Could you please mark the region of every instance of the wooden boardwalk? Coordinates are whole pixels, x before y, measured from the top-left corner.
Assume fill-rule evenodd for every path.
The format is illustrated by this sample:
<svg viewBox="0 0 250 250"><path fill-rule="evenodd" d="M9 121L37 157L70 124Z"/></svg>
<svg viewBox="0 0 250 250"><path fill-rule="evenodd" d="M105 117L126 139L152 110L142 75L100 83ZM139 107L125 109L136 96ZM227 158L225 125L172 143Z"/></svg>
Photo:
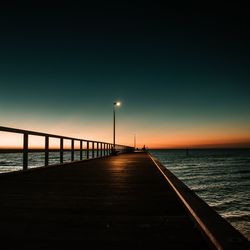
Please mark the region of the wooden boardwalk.
<svg viewBox="0 0 250 250"><path fill-rule="evenodd" d="M146 153L133 153L99 159L28 171L24 173L1 176L0 181L0 198L1 202L0 213L0 242L9 242L9 248L1 249L208 249L208 244L189 216L186 210L157 167Z"/></svg>

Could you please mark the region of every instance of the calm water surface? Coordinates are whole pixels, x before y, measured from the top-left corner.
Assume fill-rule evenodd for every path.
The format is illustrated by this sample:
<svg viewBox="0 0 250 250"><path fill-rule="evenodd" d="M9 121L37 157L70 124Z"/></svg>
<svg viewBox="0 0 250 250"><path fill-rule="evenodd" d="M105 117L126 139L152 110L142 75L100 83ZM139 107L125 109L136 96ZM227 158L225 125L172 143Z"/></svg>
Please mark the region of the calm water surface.
<svg viewBox="0 0 250 250"><path fill-rule="evenodd" d="M250 149L230 149L226 150L222 149L216 150L189 150L189 154L186 156L186 150L150 150L150 152L160 160L160 162L170 170L190 188L194 191L223 217L227 220L236 228L240 231L250 240Z"/></svg>
<svg viewBox="0 0 250 250"><path fill-rule="evenodd" d="M0 173L8 172L13 171L22 170L22 153L0 153ZM28 156L28 167L30 168L34 168L44 166L45 158L44 153L43 153L37 152L39 153L29 153ZM60 162L60 153L58 152L50 152L49 155L49 165L55 164L59 164ZM71 153L72 152L68 151L64 152L64 162L70 162L71 160ZM76 160L80 160L80 153L76 151L74 155L74 159ZM83 159L87 158L86 157L86 151L83 150ZM92 152L89 153L89 158L92 158ZM96 150L94 153L94 157L96 157Z"/></svg>

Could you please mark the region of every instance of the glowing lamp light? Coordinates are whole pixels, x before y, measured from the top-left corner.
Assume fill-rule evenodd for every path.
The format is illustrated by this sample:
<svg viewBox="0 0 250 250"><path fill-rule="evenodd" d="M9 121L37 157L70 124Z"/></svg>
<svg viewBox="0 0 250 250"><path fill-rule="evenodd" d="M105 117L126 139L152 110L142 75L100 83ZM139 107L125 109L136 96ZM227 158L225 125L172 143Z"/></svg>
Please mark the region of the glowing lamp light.
<svg viewBox="0 0 250 250"><path fill-rule="evenodd" d="M117 106L121 106L121 102L115 102L114 105Z"/></svg>

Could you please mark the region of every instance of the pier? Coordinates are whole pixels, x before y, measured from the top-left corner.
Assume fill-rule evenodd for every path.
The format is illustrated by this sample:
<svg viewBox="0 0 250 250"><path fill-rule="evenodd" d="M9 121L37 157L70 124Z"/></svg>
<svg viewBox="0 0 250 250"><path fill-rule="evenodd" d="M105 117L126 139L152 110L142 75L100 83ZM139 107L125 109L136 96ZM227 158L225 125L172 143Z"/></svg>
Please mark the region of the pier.
<svg viewBox="0 0 250 250"><path fill-rule="evenodd" d="M0 211L0 236L1 242L9 242L11 248L5 249L248 249L248 242L242 235L210 208L173 175L162 167L159 162L147 153L127 153L116 156L107 156L103 158L93 159L28 170L9 173L0 175L1 204Z"/></svg>

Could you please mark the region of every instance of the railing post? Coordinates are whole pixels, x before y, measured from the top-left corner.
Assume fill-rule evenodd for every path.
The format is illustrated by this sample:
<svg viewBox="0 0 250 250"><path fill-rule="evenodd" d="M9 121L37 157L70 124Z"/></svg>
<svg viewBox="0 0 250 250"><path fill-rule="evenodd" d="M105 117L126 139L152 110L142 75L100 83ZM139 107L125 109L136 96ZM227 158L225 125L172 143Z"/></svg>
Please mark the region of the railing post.
<svg viewBox="0 0 250 250"><path fill-rule="evenodd" d="M94 142L92 142L92 158L94 158Z"/></svg>
<svg viewBox="0 0 250 250"><path fill-rule="evenodd" d="M27 170L28 168L28 133L24 133L23 136L23 170Z"/></svg>
<svg viewBox="0 0 250 250"><path fill-rule="evenodd" d="M64 149L64 144L63 146L64 142L63 144L63 138L60 138L60 163L63 163Z"/></svg>
<svg viewBox="0 0 250 250"><path fill-rule="evenodd" d="M102 158L103 155L103 151L102 153L103 147L103 143L100 143L100 155Z"/></svg>
<svg viewBox="0 0 250 250"><path fill-rule="evenodd" d="M49 164L49 136L45 136L45 166L48 166Z"/></svg>
<svg viewBox="0 0 250 250"><path fill-rule="evenodd" d="M80 142L80 160L82 160L82 139Z"/></svg>
<svg viewBox="0 0 250 250"><path fill-rule="evenodd" d="M97 142L96 155L96 157L99 157L99 142Z"/></svg>
<svg viewBox="0 0 250 250"><path fill-rule="evenodd" d="M89 159L89 141L87 141L87 146L86 151L87 149L86 154L86 158Z"/></svg>
<svg viewBox="0 0 250 250"><path fill-rule="evenodd" d="M74 161L74 139L72 139L71 142L71 161Z"/></svg>

